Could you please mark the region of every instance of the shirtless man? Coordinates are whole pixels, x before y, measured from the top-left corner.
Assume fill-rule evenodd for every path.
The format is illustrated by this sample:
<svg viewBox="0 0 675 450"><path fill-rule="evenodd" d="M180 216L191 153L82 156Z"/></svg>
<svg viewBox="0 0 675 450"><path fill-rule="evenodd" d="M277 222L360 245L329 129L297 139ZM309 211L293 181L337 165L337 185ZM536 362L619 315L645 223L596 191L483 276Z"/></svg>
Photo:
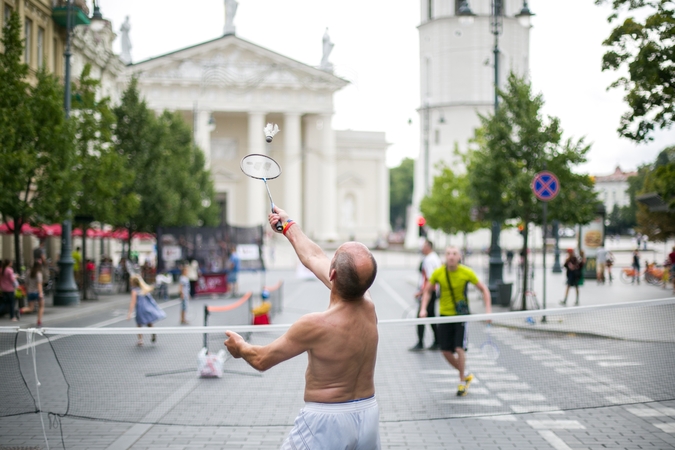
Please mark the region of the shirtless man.
<svg viewBox="0 0 675 450"><path fill-rule="evenodd" d="M332 260L328 259L319 246L308 238L297 223L289 219L286 212L277 207L268 217L273 231L280 220L283 225L283 231L303 264L311 271L330 289L330 301L327 310L302 316L285 334L266 346L251 345L235 332L227 331L226 347L234 358L243 358L255 369L263 371L307 351L308 357L304 393L305 407L301 410L289 435L282 445L281 449L380 449L379 410L375 397L374 374L378 341L377 318L368 290L375 278L377 270L376 261L365 245L355 242L347 242L338 248Z"/></svg>

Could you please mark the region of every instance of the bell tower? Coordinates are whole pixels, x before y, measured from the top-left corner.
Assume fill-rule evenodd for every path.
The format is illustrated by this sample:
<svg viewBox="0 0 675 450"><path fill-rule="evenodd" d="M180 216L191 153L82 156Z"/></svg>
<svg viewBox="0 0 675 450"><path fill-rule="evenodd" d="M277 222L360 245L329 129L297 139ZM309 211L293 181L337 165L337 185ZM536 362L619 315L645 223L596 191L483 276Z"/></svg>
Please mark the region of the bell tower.
<svg viewBox="0 0 675 450"><path fill-rule="evenodd" d="M467 148L469 139L474 136L474 130L481 125L477 114L493 113L495 102L495 79L502 89L510 72L527 77L529 72L529 50L530 12L526 0L420 0L421 22L419 26L420 58L420 151L415 164L413 198L409 217L405 244L407 248L418 248L419 241L417 221L420 215L419 204L430 189L437 171L435 167L441 161L456 171L463 171L461 164L453 155L456 147L463 153Z"/></svg>

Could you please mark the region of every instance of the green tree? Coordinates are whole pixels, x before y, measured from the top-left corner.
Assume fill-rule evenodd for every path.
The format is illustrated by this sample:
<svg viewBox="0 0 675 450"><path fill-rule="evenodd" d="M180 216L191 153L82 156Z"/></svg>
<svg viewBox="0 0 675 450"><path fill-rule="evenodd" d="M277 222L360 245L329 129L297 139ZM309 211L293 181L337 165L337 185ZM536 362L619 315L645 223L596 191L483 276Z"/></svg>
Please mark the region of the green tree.
<svg viewBox="0 0 675 450"><path fill-rule="evenodd" d="M654 241L664 241L675 236L675 203L675 146L664 149L657 157L654 165L642 167L639 172L642 176L642 184L638 194L656 193L667 203L668 211L651 211L646 205L638 204L636 215L638 225L637 229Z"/></svg>
<svg viewBox="0 0 675 450"><path fill-rule="evenodd" d="M472 216L472 211L475 211L473 200L469 195L469 180L467 175L456 175L448 166L441 166L441 172L434 179L430 195L424 197L420 204L420 210L431 229L438 229L448 234L463 233L466 240L466 234L485 226L476 216Z"/></svg>
<svg viewBox="0 0 675 450"><path fill-rule="evenodd" d="M389 170L390 180L390 223L393 230L398 230L406 227L407 221L407 211L412 202L412 198L414 177L414 167L415 161L409 158L405 158L401 161L400 165Z"/></svg>
<svg viewBox="0 0 675 450"><path fill-rule="evenodd" d="M137 198L126 188L132 183L125 171L125 161L122 155L115 150L114 139L116 118L110 106L110 99L106 97L97 99L101 81L91 78L91 66L86 64L77 83L73 83L72 106L72 117L75 125L77 140L77 178L81 185L75 197L73 211L74 215L89 216L102 223L114 223L125 219L137 210ZM118 197L118 192L125 192L125 196Z"/></svg>
<svg viewBox="0 0 675 450"><path fill-rule="evenodd" d="M485 210L485 219L502 223L509 219L519 219L525 223L523 246L526 269L527 261L528 222L542 224L542 202L538 201L532 192L531 184L536 173L547 169L559 178L561 188L558 196L548 202L548 221L558 220L562 223L588 223L594 216L595 209L599 204L594 191L592 179L587 175L575 173L571 168L584 162L590 147L584 144L583 140L562 139L563 132L558 119L554 117L542 118L543 96L533 94L529 83L511 74L508 78L506 89L499 92L502 102L498 110L492 115L480 116L481 128L476 131L474 142L477 148L469 154L467 171L470 193L475 205ZM523 307L525 304L525 283L523 289ZM522 280L526 283L528 278L526 272Z"/></svg>
<svg viewBox="0 0 675 450"><path fill-rule="evenodd" d="M214 188L209 172L205 169L203 153L193 144L191 130L178 113L164 112L158 119L147 107L138 90L137 79L133 79L123 95L121 103L114 111L117 118L116 149L125 158L127 175L132 181L119 195L136 197L139 205L137 211L115 224L129 229L129 244L134 231L154 232L161 226L194 226L217 223L217 205L213 202Z"/></svg>
<svg viewBox="0 0 675 450"><path fill-rule="evenodd" d="M74 133L70 122L66 120L63 108L63 90L57 79L42 69L37 73L37 80L34 86L27 84L28 67L22 63L23 45L20 35L21 26L18 14L13 11L3 31L2 44L5 52L0 54L0 161L0 212L6 224L12 218L15 249L16 266L20 269L21 261L19 238L21 228L26 222L35 224L61 220L69 209L72 197L77 187L77 180L73 177L74 157Z"/></svg>
<svg viewBox="0 0 675 450"><path fill-rule="evenodd" d="M626 93L625 100L629 107L629 111L622 115L618 131L620 135L638 142L643 142L653 139L651 135L655 127L670 128L675 117L675 3L671 0L611 0L614 11L608 18L609 23L617 20L621 9L631 12L637 10L648 10L648 16L642 21L630 16L612 30L612 34L602 43L610 49L603 55L602 70L626 71L628 76L622 76L610 85L610 88L623 88ZM608 0L596 0L596 4L606 3Z"/></svg>

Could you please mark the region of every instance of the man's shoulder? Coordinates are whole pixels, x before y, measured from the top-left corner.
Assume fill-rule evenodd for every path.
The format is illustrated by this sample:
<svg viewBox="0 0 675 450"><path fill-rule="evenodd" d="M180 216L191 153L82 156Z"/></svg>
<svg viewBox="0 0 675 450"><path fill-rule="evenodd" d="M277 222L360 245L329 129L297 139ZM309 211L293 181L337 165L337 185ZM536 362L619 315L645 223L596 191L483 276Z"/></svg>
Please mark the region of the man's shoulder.
<svg viewBox="0 0 675 450"><path fill-rule="evenodd" d="M459 263L458 268L458 272L462 275L469 277L475 277L477 276L474 270L467 266Z"/></svg>

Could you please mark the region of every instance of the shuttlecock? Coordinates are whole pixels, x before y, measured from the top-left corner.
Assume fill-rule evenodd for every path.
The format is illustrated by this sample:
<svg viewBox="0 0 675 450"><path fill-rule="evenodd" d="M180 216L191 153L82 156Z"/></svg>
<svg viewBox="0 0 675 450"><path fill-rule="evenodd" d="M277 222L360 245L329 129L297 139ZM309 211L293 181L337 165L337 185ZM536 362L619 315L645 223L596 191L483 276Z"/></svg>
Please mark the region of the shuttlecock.
<svg viewBox="0 0 675 450"><path fill-rule="evenodd" d="M278 127L278 125L274 124L268 123L264 129L265 137L266 135L266 141L269 143L273 142L272 141L274 136L280 131Z"/></svg>

